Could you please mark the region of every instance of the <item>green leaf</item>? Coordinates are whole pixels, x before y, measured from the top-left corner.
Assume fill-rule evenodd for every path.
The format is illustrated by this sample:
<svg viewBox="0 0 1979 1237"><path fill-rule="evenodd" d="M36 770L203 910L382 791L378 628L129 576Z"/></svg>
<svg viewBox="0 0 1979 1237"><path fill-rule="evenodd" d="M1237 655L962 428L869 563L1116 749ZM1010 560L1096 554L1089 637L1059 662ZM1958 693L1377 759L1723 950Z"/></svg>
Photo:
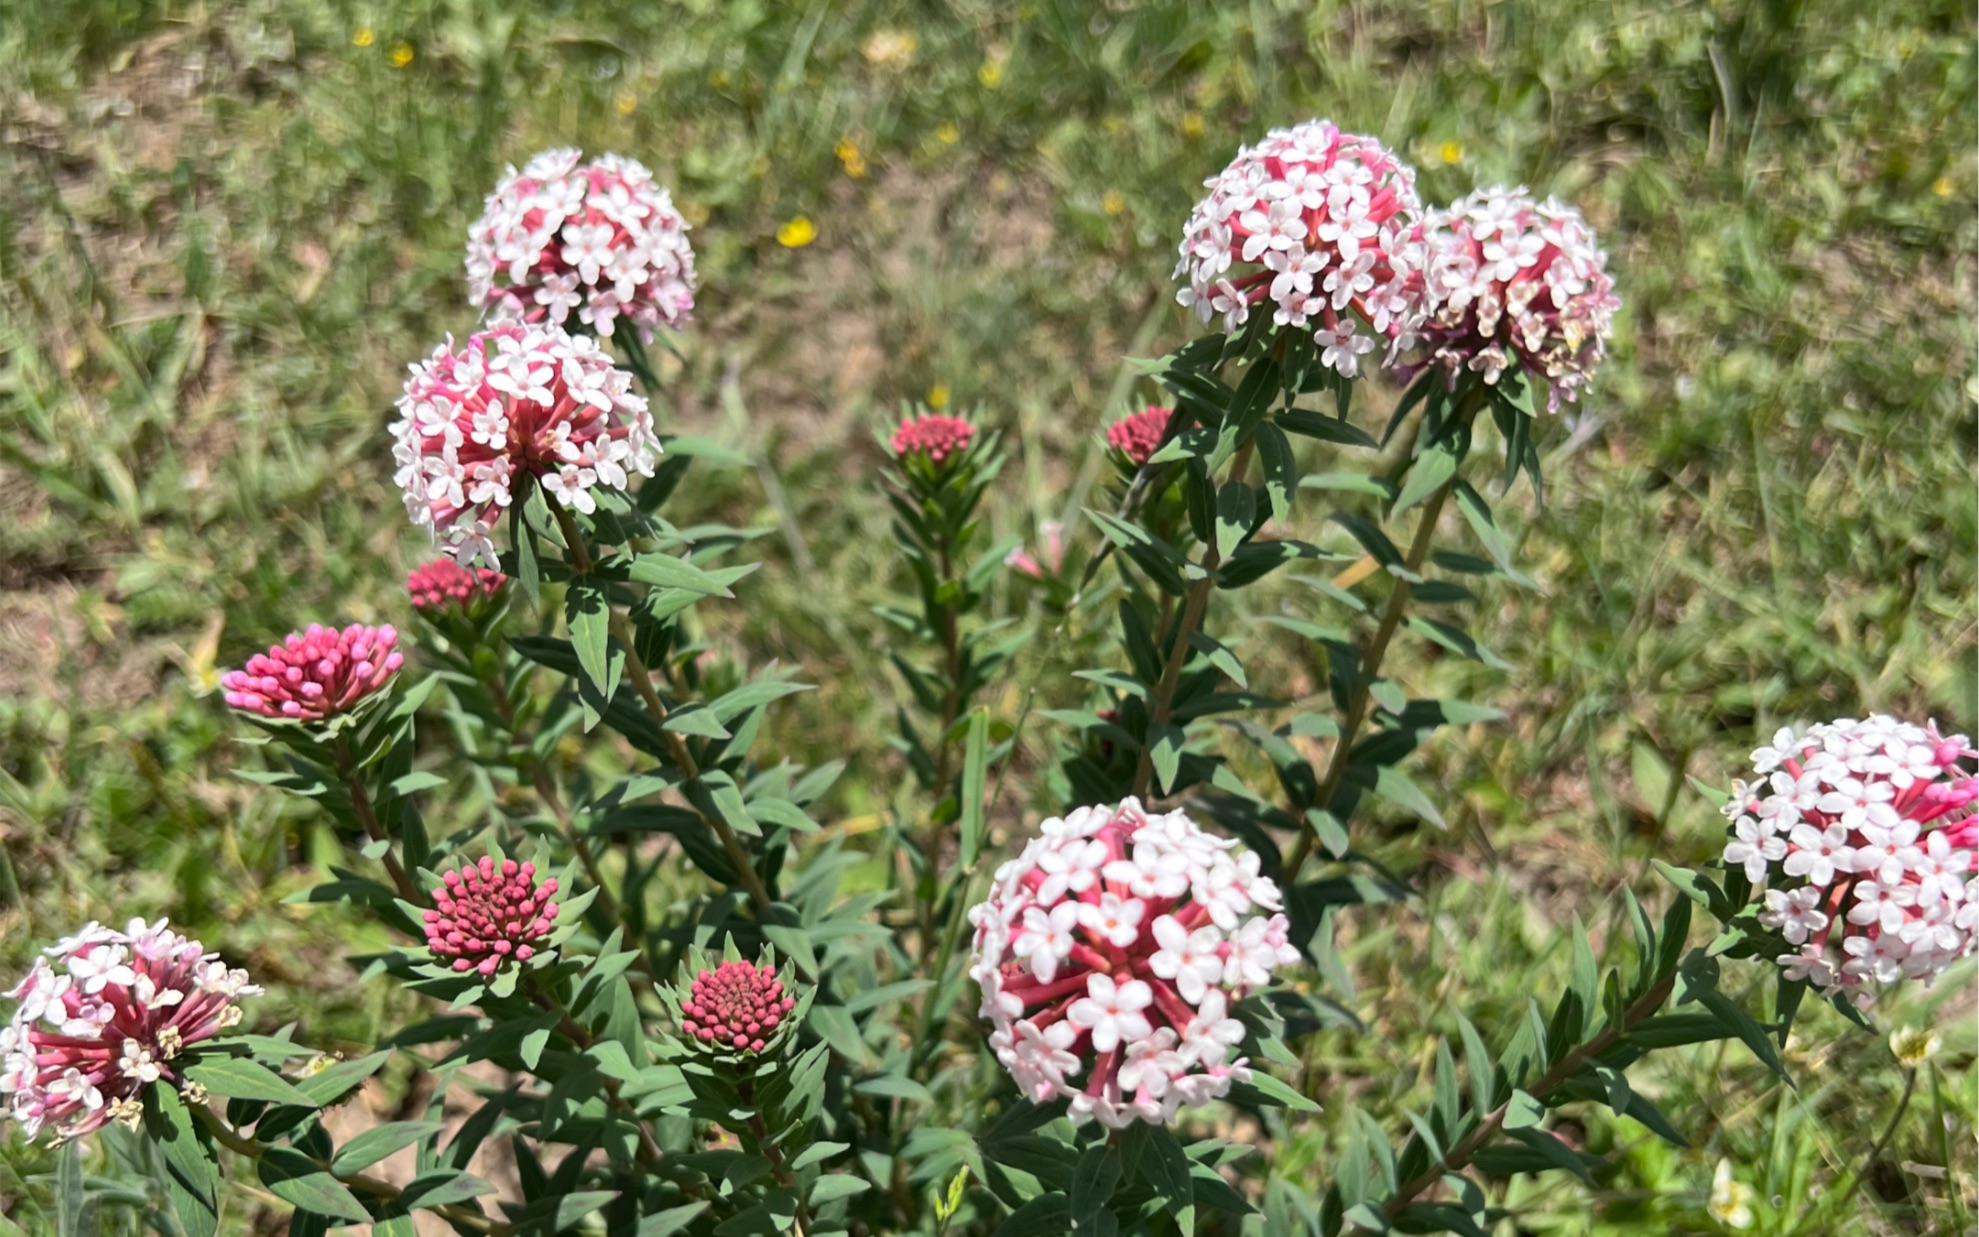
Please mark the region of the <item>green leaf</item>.
<svg viewBox="0 0 1979 1237"><path fill-rule="evenodd" d="M1455 1011L1463 1044L1473 1107L1478 1114L1487 1113L1495 1107L1499 1083L1496 1065L1481 1036L1469 1019L1459 1011Z"/></svg>
<svg viewBox="0 0 1979 1237"><path fill-rule="evenodd" d="M1140 1175L1170 1207L1179 1208L1193 1203L1194 1193L1192 1166L1186 1152L1170 1129L1160 1126L1148 1126L1145 1146L1140 1159Z"/></svg>
<svg viewBox="0 0 1979 1237"><path fill-rule="evenodd" d="M1316 1114L1322 1110L1320 1105L1274 1076L1260 1069L1254 1069L1247 1084L1269 1099L1292 1110Z"/></svg>
<svg viewBox="0 0 1979 1237"><path fill-rule="evenodd" d="M1074 1226L1083 1229L1090 1225L1112 1197L1121 1174L1120 1158L1116 1150L1104 1142L1087 1148L1080 1156L1075 1169L1069 1193L1070 1213Z"/></svg>
<svg viewBox="0 0 1979 1237"><path fill-rule="evenodd" d="M78 1143L71 1141L61 1147L57 1154L56 1177L57 1231L58 1237L86 1237L84 1230L85 1201ZM92 1218L89 1228L92 1232L96 1229Z"/></svg>
<svg viewBox="0 0 1979 1237"><path fill-rule="evenodd" d="M400 1205L409 1208L435 1208L496 1192L494 1186L457 1168L436 1168L420 1173L405 1188L400 1198Z"/></svg>
<svg viewBox="0 0 1979 1237"><path fill-rule="evenodd" d="M732 736L708 706L700 703L693 703L678 707L669 713L662 727L664 731L690 736L717 739L728 739Z"/></svg>
<svg viewBox="0 0 1979 1237"><path fill-rule="evenodd" d="M808 1199L809 1205L814 1208L862 1193L871 1188L871 1183L860 1177L850 1173L835 1173L820 1176L812 1187Z"/></svg>
<svg viewBox="0 0 1979 1237"><path fill-rule="evenodd" d="M1392 766L1383 765L1377 770L1374 790L1377 795L1415 814L1425 821L1441 829L1448 829L1447 824L1428 797L1403 774Z"/></svg>
<svg viewBox="0 0 1979 1237"><path fill-rule="evenodd" d="M983 833L984 799L986 794L988 741L991 717L985 707L972 712L967 736L960 794L959 867L966 872L972 870L980 853ZM937 857L929 856L931 863Z"/></svg>
<svg viewBox="0 0 1979 1237"><path fill-rule="evenodd" d="M1497 526L1483 498L1469 485L1460 481L1455 491L1459 507L1475 535L1501 571L1509 578L1529 588L1534 586L1531 580L1515 567L1509 543Z"/></svg>
<svg viewBox="0 0 1979 1237"><path fill-rule="evenodd" d="M184 1073L189 1080L200 1084L215 1096L316 1107L309 1094L263 1065L245 1057L208 1057L185 1067Z"/></svg>
<svg viewBox="0 0 1979 1237"><path fill-rule="evenodd" d="M1400 493L1395 502L1391 515L1398 515L1428 498L1454 476L1461 460L1457 440L1451 439L1439 444L1417 459L1409 469Z"/></svg>
<svg viewBox="0 0 1979 1237"><path fill-rule="evenodd" d="M794 1172L798 1172L824 1161L848 1149L850 1144L826 1141L820 1141L813 1143L791 1160L789 1168Z"/></svg>
<svg viewBox="0 0 1979 1237"><path fill-rule="evenodd" d="M566 619L572 644L577 655L581 672L602 700L608 702L616 690L624 656L611 657L609 636L610 606L603 587L594 581L580 578L571 581L566 592L565 603Z"/></svg>
<svg viewBox="0 0 1979 1237"><path fill-rule="evenodd" d="M672 1208L644 1217L635 1231L635 1237L671 1237L684 1231L710 1204L705 1200Z"/></svg>
<svg viewBox="0 0 1979 1237"><path fill-rule="evenodd" d="M994 1231L993 1237L1064 1237L1071 1232L1071 1211L1068 1198L1064 1193L1048 1193L1033 1199L1009 1215Z"/></svg>
<svg viewBox="0 0 1979 1237"><path fill-rule="evenodd" d="M1249 534L1256 515L1256 500L1254 490L1245 482L1234 480L1223 484L1218 491L1216 503L1215 542L1219 559L1227 559Z"/></svg>
<svg viewBox="0 0 1979 1237"><path fill-rule="evenodd" d="M1395 487L1380 479L1350 472L1324 472L1303 477L1299 482L1300 487L1365 494L1386 501L1396 494Z"/></svg>
<svg viewBox="0 0 1979 1237"><path fill-rule="evenodd" d="M880 1075L857 1082L853 1089L861 1093L889 1098L897 1098L925 1104L933 1102L934 1097L923 1084L903 1075Z"/></svg>
<svg viewBox="0 0 1979 1237"><path fill-rule="evenodd" d="M667 588L677 588L704 595L728 598L734 595L721 581L702 569L665 553L650 552L636 556L626 569L628 577L636 582Z"/></svg>
<svg viewBox="0 0 1979 1237"><path fill-rule="evenodd" d="M1164 794L1171 792L1187 737L1180 727L1172 724L1164 724L1153 729L1150 734L1151 744L1149 753L1160 791Z"/></svg>
<svg viewBox="0 0 1979 1237"><path fill-rule="evenodd" d="M1289 441L1278 425L1268 420L1259 423L1254 433L1254 441L1265 481L1266 495L1272 512L1281 522L1290 520L1292 491L1298 484L1298 465Z"/></svg>
<svg viewBox="0 0 1979 1237"><path fill-rule="evenodd" d="M1543 1104L1536 1098L1522 1089L1515 1089L1506 1105L1503 1125L1506 1130L1517 1130L1536 1126L1543 1120L1546 1110Z"/></svg>
<svg viewBox="0 0 1979 1237"><path fill-rule="evenodd" d="M368 1130L356 1136L338 1150L332 1162L332 1170L341 1177L357 1173L408 1146L421 1141L442 1128L442 1123L435 1121L404 1121L391 1123Z"/></svg>
<svg viewBox="0 0 1979 1237"><path fill-rule="evenodd" d="M264 1152L257 1164L258 1178L276 1196L301 1209L334 1219L351 1223L366 1223L372 1218L351 1190L301 1151L277 1146Z"/></svg>

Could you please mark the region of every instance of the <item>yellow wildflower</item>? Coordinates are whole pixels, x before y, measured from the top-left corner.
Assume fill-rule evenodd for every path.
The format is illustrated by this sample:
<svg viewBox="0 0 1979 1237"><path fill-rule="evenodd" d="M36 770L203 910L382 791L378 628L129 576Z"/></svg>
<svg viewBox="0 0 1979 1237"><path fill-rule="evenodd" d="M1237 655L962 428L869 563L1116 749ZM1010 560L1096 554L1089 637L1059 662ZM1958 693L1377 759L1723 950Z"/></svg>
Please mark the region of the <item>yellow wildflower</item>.
<svg viewBox="0 0 1979 1237"><path fill-rule="evenodd" d="M361 48L370 47L375 41L375 32L369 25L357 27L352 36L352 44Z"/></svg>
<svg viewBox="0 0 1979 1237"><path fill-rule="evenodd" d="M1205 120L1200 113L1194 111L1184 112L1181 122L1181 129L1186 138L1197 139L1202 137L1205 131Z"/></svg>
<svg viewBox="0 0 1979 1237"><path fill-rule="evenodd" d="M1945 197L1951 194L1953 187L1950 177L1940 176L1932 183L1931 190L1936 196Z"/></svg>
<svg viewBox="0 0 1979 1237"><path fill-rule="evenodd" d="M1463 159L1464 151L1460 143L1453 140L1446 140L1438 147L1438 156L1444 163L1453 165L1459 163Z"/></svg>
<svg viewBox="0 0 1979 1237"><path fill-rule="evenodd" d="M393 67L404 68L412 62L415 56L414 48L409 43L402 41L395 44L391 49L389 55L389 60Z"/></svg>
<svg viewBox="0 0 1979 1237"><path fill-rule="evenodd" d="M936 128L935 136L943 145L952 145L959 141L961 134L958 126L952 121L945 121Z"/></svg>
<svg viewBox="0 0 1979 1237"><path fill-rule="evenodd" d="M977 74L979 81L985 88L995 89L1002 83L1004 70L1001 60L994 57L983 62L979 67Z"/></svg>
<svg viewBox="0 0 1979 1237"><path fill-rule="evenodd" d="M1111 216L1121 215L1126 208L1127 202L1124 196L1116 190L1108 190L1102 197L1101 205L1105 213Z"/></svg>
<svg viewBox="0 0 1979 1237"><path fill-rule="evenodd" d="M929 406L936 410L944 409L950 403L951 395L949 387L942 383L937 383L930 388L927 399Z"/></svg>
<svg viewBox="0 0 1979 1237"><path fill-rule="evenodd" d="M638 98L635 93L628 89L619 91L615 97L614 102L615 107L620 115L629 115L637 108Z"/></svg>
<svg viewBox="0 0 1979 1237"><path fill-rule="evenodd" d="M777 229L776 238L779 244L787 248L795 249L807 246L816 239L817 231L815 226L808 216L800 214L789 219Z"/></svg>
<svg viewBox="0 0 1979 1237"><path fill-rule="evenodd" d="M850 137L840 139L835 148L835 154L842 164L846 174L854 179L863 177L868 169L868 165L858 146Z"/></svg>

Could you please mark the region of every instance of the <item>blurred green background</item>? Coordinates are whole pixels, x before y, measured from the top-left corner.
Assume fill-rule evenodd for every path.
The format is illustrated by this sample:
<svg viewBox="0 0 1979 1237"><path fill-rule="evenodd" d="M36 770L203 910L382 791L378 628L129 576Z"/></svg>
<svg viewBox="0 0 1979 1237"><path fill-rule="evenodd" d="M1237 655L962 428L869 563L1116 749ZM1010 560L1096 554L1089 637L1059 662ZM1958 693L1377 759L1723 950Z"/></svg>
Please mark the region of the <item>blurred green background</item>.
<svg viewBox="0 0 1979 1237"><path fill-rule="evenodd" d="M1540 591L1493 595L1480 633L1516 669L1472 676L1510 721L1443 739L1426 755L1453 831L1394 840L1426 899L1351 924L1345 949L1367 1033L1328 1032L1322 1064L1393 1126L1452 998L1487 1020L1563 968L1562 924L1607 922L1622 884L1653 894L1648 858L1708 859L1721 825L1682 778L1725 784L1774 726L1877 710L1975 728L1974 13L1968 3L1361 2L824 4L34 0L0 14L0 971L79 920L169 912L271 985L259 1019L302 1018L318 1041L364 1044L398 1000L341 962L371 938L340 911L281 904L336 850L306 811L230 776L252 754L212 694L219 671L309 620L411 622L402 573L424 557L392 491L386 426L406 362L472 326L460 269L463 231L505 165L553 144L636 156L674 188L701 258L700 316L668 370L660 424L734 446L749 466L697 469L681 508L763 529L770 564L707 636L737 663L797 662L822 689L780 707L771 751L852 762L827 817L857 836L898 806L878 604L898 593L872 435L906 400L979 410L1012 444L993 531L1029 539L1097 469L1095 431L1153 395L1124 365L1191 336L1169 281L1175 241L1200 182L1266 129L1319 115L1379 137L1417 164L1426 201L1514 182L1575 202L1603 236L1624 302L1612 359L1583 405L1543 427L1550 485L1543 510L1522 490L1506 511ZM1757 1192L1749 1232L1789 1232L1806 1199L1863 1166L1904 1079L1886 1044L1820 1011L1795 1034L1796 1092L1736 1055L1678 1053L1652 1085L1698 1134L1688 1153L1591 1115L1586 1141L1615 1158L1598 1194L1550 1181L1522 1191L1523 1233L1721 1232L1706 1202L1718 1161ZM1972 969L1880 1012L1886 1028L1937 1019L1947 1042L1843 1228L1851 1233L1969 1232L1974 1175ZM0 1212L38 1232L44 1152L12 1144L0 1158ZM1323 1170L1334 1128L1321 1121L1280 1152L1285 1174ZM233 1214L280 1231L250 1200Z"/></svg>

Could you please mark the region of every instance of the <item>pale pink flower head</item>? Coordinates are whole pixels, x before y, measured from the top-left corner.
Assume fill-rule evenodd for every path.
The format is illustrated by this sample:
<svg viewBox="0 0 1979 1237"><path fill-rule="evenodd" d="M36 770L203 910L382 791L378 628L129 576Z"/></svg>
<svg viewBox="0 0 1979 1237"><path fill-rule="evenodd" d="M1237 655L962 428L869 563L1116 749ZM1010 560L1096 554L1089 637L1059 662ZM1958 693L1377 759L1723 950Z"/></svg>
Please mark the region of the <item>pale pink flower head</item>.
<svg viewBox="0 0 1979 1237"><path fill-rule="evenodd" d="M559 909L551 899L559 888L555 878L535 882L536 865L483 856L480 861L445 873L441 884L432 890L434 908L423 912L425 934L430 951L438 958L450 959L453 971L473 971L490 978L506 961L527 962L540 950L551 931Z"/></svg>
<svg viewBox="0 0 1979 1237"><path fill-rule="evenodd" d="M1297 961L1275 883L1258 873L1254 855L1232 855L1233 842L1206 833L1181 811L1151 817L1131 797L1116 807L1088 807L1045 821L1023 852L998 870L990 897L969 912L975 928L971 974L982 990L981 1015L995 1027L989 1042L1022 1091L1038 1103L1067 1098L1072 1119L1123 1128L1137 1120L1166 1124L1180 1108L1208 1103L1248 1076L1246 1059L1227 1060L1246 1034L1243 1022L1229 1015L1230 1005L1266 984L1275 968Z"/></svg>
<svg viewBox="0 0 1979 1237"><path fill-rule="evenodd" d="M440 558L425 564L410 573L407 580L408 592L415 610L435 617L449 613L464 614L474 612L484 603L499 595L508 578L498 571L483 567L463 567L452 558Z"/></svg>
<svg viewBox="0 0 1979 1237"><path fill-rule="evenodd" d="M1136 467L1145 465L1161 445L1162 437L1173 414L1171 407L1151 406L1141 411L1122 417L1108 427L1106 435L1107 443Z"/></svg>
<svg viewBox="0 0 1979 1237"><path fill-rule="evenodd" d="M890 446L895 457L903 459L915 456L925 457L937 466L943 465L952 456L958 456L967 451L976 433L975 427L965 419L937 414L925 414L904 419L891 435Z"/></svg>
<svg viewBox="0 0 1979 1237"><path fill-rule="evenodd" d="M1479 373L1493 385L1507 369L1516 366L1534 388L1546 386L1550 411L1575 398L1603 360L1618 301L1606 268L1606 257L1577 209L1553 199L1537 202L1522 188L1495 187L1476 191L1446 209L1429 213L1423 232L1427 245L1427 268L1420 289L1425 317L1417 333L1426 363L1444 369L1452 383L1465 371Z"/></svg>
<svg viewBox="0 0 1979 1237"><path fill-rule="evenodd" d="M498 565L492 533L529 478L535 479L553 502L587 514L596 510L595 489L625 490L632 472L651 477L661 449L645 399L631 391L631 375L615 367L591 337L571 336L554 326L507 322L476 333L458 353L449 339L427 360L413 365L397 407L402 417L392 425L398 483L410 518L462 565Z"/></svg>
<svg viewBox="0 0 1979 1237"><path fill-rule="evenodd" d="M396 631L390 624L376 627L354 624L339 630L312 624L305 632L289 634L286 641L250 658L242 669L229 671L220 678L227 704L235 709L271 718L317 723L354 709L383 692L403 664Z"/></svg>
<svg viewBox="0 0 1979 1237"><path fill-rule="evenodd" d="M1330 121L1317 120L1269 133L1256 147L1244 148L1223 172L1205 183L1210 191L1187 221L1175 276L1186 281L1177 298L1206 324L1220 314L1226 332L1239 331L1255 311L1269 311L1276 326L1310 332L1322 349L1322 363L1348 378L1358 375L1362 358L1375 350L1379 336L1408 339L1418 320L1423 249L1419 229L1421 210L1411 170L1373 138L1341 133Z"/></svg>
<svg viewBox="0 0 1979 1237"><path fill-rule="evenodd" d="M664 188L636 161L609 154L584 164L580 150L560 149L541 152L518 173L512 167L486 201L483 216L470 226L466 261L471 299L497 316L576 329L579 322L601 336L613 336L619 318L628 319L648 343L660 326L678 327L691 315L696 281L693 252L687 238L688 227Z"/></svg>
<svg viewBox="0 0 1979 1237"><path fill-rule="evenodd" d="M680 1005L682 1031L703 1045L751 1055L763 1053L797 1005L773 966L729 959L714 967L698 971Z"/></svg>
<svg viewBox="0 0 1979 1237"><path fill-rule="evenodd" d="M151 1083L184 1086L177 1063L185 1051L240 1022L237 998L261 994L242 970L230 969L198 942L170 931L162 918L154 926L134 918L122 933L93 924L47 951L8 996L19 1003L0 1037L0 1095L7 1096L8 1112L30 1139L47 1125L61 1142L84 1135L115 1118L135 1126L143 1114L142 1090Z"/></svg>
<svg viewBox="0 0 1979 1237"><path fill-rule="evenodd" d="M1723 860L1764 890L1760 923L1778 931L1795 950L1776 959L1792 978L1806 978L1824 993L1845 993L1865 1008L1882 988L1906 978L1928 982L1975 948L1979 926L1979 833L1973 815L1979 784L1965 763L1978 756L1967 739L1881 715L1816 725L1802 732L1786 727L1753 753L1757 781L1737 784L1724 810L1733 823Z"/></svg>

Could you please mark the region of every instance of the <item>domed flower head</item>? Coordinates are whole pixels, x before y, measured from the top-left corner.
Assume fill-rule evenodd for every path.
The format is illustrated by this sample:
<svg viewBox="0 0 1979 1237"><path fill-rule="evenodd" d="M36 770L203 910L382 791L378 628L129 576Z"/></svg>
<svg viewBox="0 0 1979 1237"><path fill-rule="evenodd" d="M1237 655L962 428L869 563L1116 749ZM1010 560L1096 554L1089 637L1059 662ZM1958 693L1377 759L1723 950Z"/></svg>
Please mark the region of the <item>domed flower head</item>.
<svg viewBox="0 0 1979 1237"><path fill-rule="evenodd" d="M968 450L977 430L972 424L961 418L937 414L924 414L903 419L890 438L890 446L895 457L904 461L912 457L925 458L937 467L944 465L951 457L959 456Z"/></svg>
<svg viewBox="0 0 1979 1237"><path fill-rule="evenodd" d="M0 1093L9 1097L9 1113L30 1139L48 1125L62 1142L89 1133L114 1118L135 1126L143 1114L142 1090L150 1084L184 1085L194 1102L204 1102L197 1084L183 1084L175 1064L185 1050L237 1024L242 1018L236 999L261 994L242 970L230 969L198 942L172 932L162 918L154 926L134 918L122 933L93 923L48 951L7 995L18 1003L9 1024L0 1032Z"/></svg>
<svg viewBox="0 0 1979 1237"><path fill-rule="evenodd" d="M1174 411L1166 406L1151 406L1139 412L1122 417L1107 428L1106 443L1137 468L1147 463L1160 447L1163 436Z"/></svg>
<svg viewBox="0 0 1979 1237"><path fill-rule="evenodd" d="M562 326L574 317L601 336L613 336L618 319L627 317L648 342L659 326L677 327L691 315L696 278L687 225L645 166L611 153L584 164L580 150L562 149L539 153L519 174L512 168L485 202L484 214L470 227L466 261L471 298L501 316Z"/></svg>
<svg viewBox="0 0 1979 1237"><path fill-rule="evenodd" d="M752 1054L762 1054L795 1009L796 1002L772 966L733 959L697 972L680 1004L682 1031L704 1045Z"/></svg>
<svg viewBox="0 0 1979 1237"><path fill-rule="evenodd" d="M981 1015L994 1025L990 1044L1023 1092L1036 1103L1066 1097L1074 1121L1095 1119L1112 1128L1170 1121L1178 1109L1217 1099L1249 1075L1245 1058L1229 1059L1246 1030L1229 1012L1235 1001L1269 983L1273 969L1297 960L1275 882L1260 875L1255 854L1232 854L1233 842L1205 833L1181 811L1150 817L1132 797L1115 808L1091 806L1045 822L1020 856L999 868L991 896L969 912L975 931L971 974L983 992Z"/></svg>
<svg viewBox="0 0 1979 1237"><path fill-rule="evenodd" d="M396 475L410 518L463 565L498 565L492 535L523 477L536 477L553 500L587 514L596 510L595 487L624 490L631 472L650 477L661 449L645 399L630 390L630 375L616 368L592 338L569 336L556 327L500 323L471 337L461 352L443 344L427 361L413 365L398 406L402 418L394 424Z"/></svg>
<svg viewBox="0 0 1979 1237"><path fill-rule="evenodd" d="M1550 198L1538 203L1523 188L1478 190L1445 210L1431 212L1425 227L1428 251L1423 297L1426 319L1419 332L1428 363L1445 368L1453 381L1461 371L1476 371L1491 384L1515 364L1531 383L1547 385L1549 410L1574 399L1601 362L1618 302L1603 254L1577 210Z"/></svg>
<svg viewBox="0 0 1979 1237"><path fill-rule="evenodd" d="M1421 213L1412 170L1372 138L1342 133L1329 121L1318 120L1270 133L1256 146L1243 149L1222 173L1205 183L1210 191L1188 220L1175 276L1187 280L1177 299L1206 323L1220 313L1226 331L1235 332L1268 303L1275 325L1312 331L1324 364L1351 379L1383 334L1407 338L1417 322L1422 249L1418 228Z"/></svg>
<svg viewBox="0 0 1979 1237"><path fill-rule="evenodd" d="M1973 949L1979 934L1979 820L1973 817L1979 782L1961 763L1977 756L1968 739L1881 716L1816 725L1803 732L1784 728L1754 754L1756 781L1737 784L1724 812L1734 821L1723 861L1765 889L1760 923L1779 931L1793 950L1776 958L1791 979L1806 979L1823 994L1846 993L1865 1008L1880 988L1905 978L1929 981Z"/></svg>
<svg viewBox="0 0 1979 1237"><path fill-rule="evenodd" d="M478 972L483 978L492 977L505 961L527 962L540 950L551 931L559 909L551 900L559 886L555 878L535 882L536 865L483 856L479 862L446 872L440 885L431 890L435 908L423 911L424 929L429 949L439 959L450 959L454 972Z"/></svg>
<svg viewBox="0 0 1979 1237"><path fill-rule="evenodd" d="M244 668L227 672L220 680L229 707L270 718L318 722L353 710L382 692L403 664L396 631L390 624L376 627L354 624L339 630L312 624L305 632L289 634L285 642L250 658Z"/></svg>
<svg viewBox="0 0 1979 1237"><path fill-rule="evenodd" d="M483 567L465 568L451 558L441 558L425 564L409 573L407 587L414 609L433 618L451 614L470 614L498 595L507 583L507 577L497 571Z"/></svg>

